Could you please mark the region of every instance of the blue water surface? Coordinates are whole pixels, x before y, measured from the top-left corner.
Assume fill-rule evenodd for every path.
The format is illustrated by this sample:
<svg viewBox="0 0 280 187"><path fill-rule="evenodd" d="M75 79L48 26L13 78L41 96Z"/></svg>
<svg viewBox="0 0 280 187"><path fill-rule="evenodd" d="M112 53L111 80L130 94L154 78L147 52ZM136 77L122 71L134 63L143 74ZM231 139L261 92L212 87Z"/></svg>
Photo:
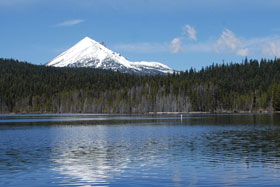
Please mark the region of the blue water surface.
<svg viewBox="0 0 280 187"><path fill-rule="evenodd" d="M256 115L252 114L244 115L218 115L200 114L192 115L184 114L181 120L181 115L126 115L72 114L54 115L49 114L41 115L0 115L0 186L280 186L280 116L276 114Z"/></svg>

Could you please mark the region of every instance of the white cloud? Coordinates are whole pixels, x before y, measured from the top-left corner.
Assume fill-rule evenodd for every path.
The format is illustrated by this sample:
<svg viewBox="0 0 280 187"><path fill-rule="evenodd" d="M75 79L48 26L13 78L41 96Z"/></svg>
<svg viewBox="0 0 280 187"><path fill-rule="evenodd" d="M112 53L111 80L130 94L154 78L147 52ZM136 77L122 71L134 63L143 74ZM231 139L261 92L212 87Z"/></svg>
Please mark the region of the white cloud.
<svg viewBox="0 0 280 187"><path fill-rule="evenodd" d="M84 22L85 20L80 19L76 19L74 20L70 20L59 23L54 26L58 27L64 27L71 26Z"/></svg>
<svg viewBox="0 0 280 187"><path fill-rule="evenodd" d="M190 40L195 40L196 42L197 38L196 36L196 32L195 28L187 24L183 28L183 33L181 37L177 37L173 39L170 43L169 48L172 53L177 53L182 52L186 49L182 49L184 48L182 43L185 38L186 38L185 35L187 35Z"/></svg>
<svg viewBox="0 0 280 187"><path fill-rule="evenodd" d="M270 41L272 42L268 42L262 50L262 54L265 56L274 57L280 57L280 44L279 40L278 42L274 42Z"/></svg>
<svg viewBox="0 0 280 187"><path fill-rule="evenodd" d="M247 56L249 53L249 48L246 48L245 45L246 45L244 41L243 41L237 37L235 35L231 30L227 29L224 30L226 31L223 31L219 39L214 43L213 47L215 52L218 53L233 53L239 56Z"/></svg>
<svg viewBox="0 0 280 187"><path fill-rule="evenodd" d="M230 53L236 51L237 47L241 45L241 41L237 38L233 32L228 29L224 30L226 31L223 31L220 37L216 42L214 45L214 49L217 53L228 52Z"/></svg>
<svg viewBox="0 0 280 187"><path fill-rule="evenodd" d="M245 49L240 49L236 51L236 54L239 56L244 56L244 57L249 55L249 49L247 48L243 48Z"/></svg>
<svg viewBox="0 0 280 187"><path fill-rule="evenodd" d="M188 42L182 37L177 37L173 39L170 43L151 43L147 42L145 43L127 44L123 44L115 45L113 48L117 50L124 51L143 53L170 52L175 53L193 53L191 52L200 53L211 53L236 55L242 57L249 56L253 58L267 58L280 57L280 35L269 36L265 37L253 38L243 38L236 36L230 29L225 29L221 34L216 40L209 40L197 42Z"/></svg>
<svg viewBox="0 0 280 187"><path fill-rule="evenodd" d="M171 42L169 47L170 47L171 52L174 53L180 53L178 52L182 51L182 45L181 38L174 38Z"/></svg>
<svg viewBox="0 0 280 187"><path fill-rule="evenodd" d="M197 39L196 35L196 31L195 28L189 25L185 25L183 29L184 34L187 34L189 39L194 40L196 41Z"/></svg>

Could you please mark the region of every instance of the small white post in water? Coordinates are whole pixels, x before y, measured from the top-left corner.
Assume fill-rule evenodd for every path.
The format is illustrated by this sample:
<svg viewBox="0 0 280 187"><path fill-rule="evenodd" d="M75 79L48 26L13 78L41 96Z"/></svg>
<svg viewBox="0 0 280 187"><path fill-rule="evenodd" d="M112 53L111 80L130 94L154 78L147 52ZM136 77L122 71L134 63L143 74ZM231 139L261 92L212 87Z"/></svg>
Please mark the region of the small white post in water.
<svg viewBox="0 0 280 187"><path fill-rule="evenodd" d="M181 122L183 119L183 115L181 113Z"/></svg>

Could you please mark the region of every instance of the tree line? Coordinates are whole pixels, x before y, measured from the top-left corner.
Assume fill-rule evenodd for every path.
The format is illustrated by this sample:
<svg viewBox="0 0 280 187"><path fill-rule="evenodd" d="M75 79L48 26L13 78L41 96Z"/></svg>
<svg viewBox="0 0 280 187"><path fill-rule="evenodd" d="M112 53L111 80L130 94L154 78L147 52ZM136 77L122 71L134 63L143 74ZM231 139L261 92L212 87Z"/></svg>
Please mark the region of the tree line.
<svg viewBox="0 0 280 187"><path fill-rule="evenodd" d="M146 75L128 74L107 70L88 68L60 68L35 65L26 62L22 62L12 59L0 59L0 113L28 113L32 112L75 113L136 113L159 112L189 112L193 111L204 112L233 112L246 111L250 112L263 111L271 111L280 110L280 59L268 60L264 59L260 60L248 60L247 58L241 63L217 64L213 64L198 71L192 68L183 72L164 75Z"/></svg>

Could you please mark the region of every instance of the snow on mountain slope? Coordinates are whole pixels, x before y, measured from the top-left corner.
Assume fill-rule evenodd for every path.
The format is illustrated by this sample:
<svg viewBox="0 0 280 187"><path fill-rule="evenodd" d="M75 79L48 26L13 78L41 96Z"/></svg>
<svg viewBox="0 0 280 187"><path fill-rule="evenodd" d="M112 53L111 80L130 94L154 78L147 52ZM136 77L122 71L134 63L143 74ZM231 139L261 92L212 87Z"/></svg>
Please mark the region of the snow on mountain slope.
<svg viewBox="0 0 280 187"><path fill-rule="evenodd" d="M158 73L173 73L172 69L165 65L157 62L147 62L143 61L139 62L133 62L129 61L118 53L112 51L100 43L87 37L86 37L71 48L61 54L48 63L47 62L46 66L62 67L88 67L105 69L109 69L122 72L129 73L157 74Z"/></svg>

